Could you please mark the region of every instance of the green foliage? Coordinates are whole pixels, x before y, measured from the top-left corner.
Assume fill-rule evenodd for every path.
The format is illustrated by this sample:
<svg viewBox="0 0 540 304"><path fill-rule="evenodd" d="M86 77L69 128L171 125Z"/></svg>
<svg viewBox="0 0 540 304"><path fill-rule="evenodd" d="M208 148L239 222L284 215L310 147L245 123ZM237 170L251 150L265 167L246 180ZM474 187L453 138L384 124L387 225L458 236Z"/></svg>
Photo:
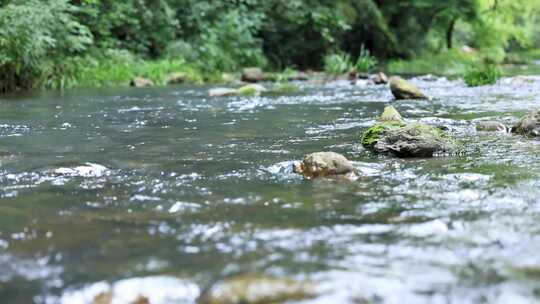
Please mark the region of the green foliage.
<svg viewBox="0 0 540 304"><path fill-rule="evenodd" d="M405 123L397 121L386 121L388 122L379 123L368 129L364 132L361 138L361 144L365 147L369 149L373 148L374 146L387 131L400 128L406 125Z"/></svg>
<svg viewBox="0 0 540 304"><path fill-rule="evenodd" d="M371 55L369 51L362 46L361 49L360 54L355 64L355 68L358 72L365 73L369 72L372 68L376 66L378 62L376 58L372 56Z"/></svg>
<svg viewBox="0 0 540 304"><path fill-rule="evenodd" d="M78 10L66 0L55 0L43 1L32 0L8 4L0 8L0 93L20 89L29 89L43 85L55 88L62 88L67 79L71 77L71 69L65 57L80 54L92 43L92 37L87 27L79 23L72 15Z"/></svg>
<svg viewBox="0 0 540 304"><path fill-rule="evenodd" d="M352 69L353 67L351 60L350 55L343 53L337 54L332 54L325 56L324 61L324 69L328 74L335 75L340 75L346 73Z"/></svg>
<svg viewBox="0 0 540 304"><path fill-rule="evenodd" d="M466 84L470 87L482 86L483 85L495 84L501 75L501 71L499 67L493 64L489 64L478 68L474 68L468 71L464 76L464 80Z"/></svg>
<svg viewBox="0 0 540 304"><path fill-rule="evenodd" d="M423 54L411 60L396 59L388 62L386 69L390 74L408 74L413 75L428 74L430 73L439 75L454 76L462 75L468 71L470 66L478 65L483 61L479 53L465 53L459 50L451 50L435 54L433 53L429 53Z"/></svg>
<svg viewBox="0 0 540 304"><path fill-rule="evenodd" d="M88 0L82 2L78 16L91 30L94 35L97 47L105 49L126 49L138 54L155 58L161 56L170 42L174 40L180 25L175 17L175 11L171 6L168 0Z"/></svg>
<svg viewBox="0 0 540 304"><path fill-rule="evenodd" d="M142 60L128 51L124 50L104 50L87 56L83 58L78 58L75 63L77 76L75 81L69 84L72 87L90 87L113 86L127 85L133 77L144 77L152 80L155 84L160 85L166 84L166 79L169 74L176 72L185 72L188 80L195 82L202 82L202 77L195 69L189 66L185 60L181 59L167 59L152 61Z"/></svg>
<svg viewBox="0 0 540 304"><path fill-rule="evenodd" d="M421 0L382 1L378 0L341 0L337 1L317 0L221 0L211 1L189 0L6 0L0 2L0 88L2 92L40 87L59 88L81 85L95 85L117 84L128 79L128 75L147 74L159 83L163 81L163 74L176 69L195 69L210 77L226 72L233 72L247 66L265 66L279 70L289 66L299 69L323 69L334 75L345 73L354 68L360 72L368 72L381 60L392 59L388 65L390 72L411 74L439 72L446 74L464 74L469 66L484 61L497 63L503 60L509 50L521 50L535 45L539 46L540 1L516 0L457 0L453 1ZM483 55L460 53L455 46L469 45ZM357 61L350 59L359 53Z"/></svg>

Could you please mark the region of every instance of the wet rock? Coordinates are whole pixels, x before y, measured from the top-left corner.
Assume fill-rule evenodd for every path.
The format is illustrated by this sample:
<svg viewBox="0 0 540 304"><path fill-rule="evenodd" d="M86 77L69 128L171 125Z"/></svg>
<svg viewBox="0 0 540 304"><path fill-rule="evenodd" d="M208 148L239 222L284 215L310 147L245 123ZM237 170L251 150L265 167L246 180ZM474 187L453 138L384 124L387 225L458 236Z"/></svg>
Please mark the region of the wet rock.
<svg viewBox="0 0 540 304"><path fill-rule="evenodd" d="M181 72L178 72L168 75L166 80L167 84L178 84L182 83L186 81L187 77L186 73Z"/></svg>
<svg viewBox="0 0 540 304"><path fill-rule="evenodd" d="M314 286L311 283L301 282L291 279L284 279L258 276L244 275L227 279L214 285L201 296L197 302L199 304L261 304L282 303L290 301L297 301L306 299L312 297L316 294Z"/></svg>
<svg viewBox="0 0 540 304"><path fill-rule="evenodd" d="M209 96L212 97L217 97L234 96L238 95L238 90L229 88L214 88L209 90Z"/></svg>
<svg viewBox="0 0 540 304"><path fill-rule="evenodd" d="M391 77L389 81L391 91L394 96L397 100L406 99L428 99L428 97L419 90L416 86L405 80L399 77Z"/></svg>
<svg viewBox="0 0 540 304"><path fill-rule="evenodd" d="M340 154L333 152L317 152L305 156L302 162L293 165L293 171L298 174L302 174L306 178L330 177L337 176L341 176L354 178L356 175L353 165L347 158Z"/></svg>
<svg viewBox="0 0 540 304"><path fill-rule="evenodd" d="M403 121L403 119L399 112L392 106L388 106L386 107L385 107L382 115L378 118L377 119L378 122L393 121L399 121L397 122Z"/></svg>
<svg viewBox="0 0 540 304"><path fill-rule="evenodd" d="M241 87L237 89L225 88L214 88L209 91L209 95L212 97L239 96L237 95L248 96L260 96L263 92L267 92L267 90L264 86L257 84L250 84Z"/></svg>
<svg viewBox="0 0 540 304"><path fill-rule="evenodd" d="M433 126L417 123L411 123L396 119L388 120L383 115L378 123L374 126L365 131L360 141L364 147L378 154L389 154L401 157L431 157L440 153L452 153L456 148L455 141L442 130ZM390 113L397 118L396 113Z"/></svg>
<svg viewBox="0 0 540 304"><path fill-rule="evenodd" d="M512 133L519 134L531 137L540 137L540 108L534 111L521 118L517 124L511 129Z"/></svg>
<svg viewBox="0 0 540 304"><path fill-rule="evenodd" d="M385 73L381 72L380 72L373 77L373 82L376 84L387 84L388 82L388 77Z"/></svg>
<svg viewBox="0 0 540 304"><path fill-rule="evenodd" d="M261 85L257 84L251 84L239 88L237 91L238 95L249 96L258 96L262 93L267 91L265 87Z"/></svg>
<svg viewBox="0 0 540 304"><path fill-rule="evenodd" d="M132 79L130 83L130 86L138 88L141 88L154 86L154 82L149 79L141 77L137 77L133 79Z"/></svg>
<svg viewBox="0 0 540 304"><path fill-rule="evenodd" d="M243 69L242 73L241 78L242 81L255 83L257 82L261 82L266 80L266 77L262 69L255 67L250 67L252 68L247 68Z"/></svg>
<svg viewBox="0 0 540 304"><path fill-rule="evenodd" d="M509 129L503 123L496 121L481 121L477 123L476 128L477 131L488 132L505 132Z"/></svg>

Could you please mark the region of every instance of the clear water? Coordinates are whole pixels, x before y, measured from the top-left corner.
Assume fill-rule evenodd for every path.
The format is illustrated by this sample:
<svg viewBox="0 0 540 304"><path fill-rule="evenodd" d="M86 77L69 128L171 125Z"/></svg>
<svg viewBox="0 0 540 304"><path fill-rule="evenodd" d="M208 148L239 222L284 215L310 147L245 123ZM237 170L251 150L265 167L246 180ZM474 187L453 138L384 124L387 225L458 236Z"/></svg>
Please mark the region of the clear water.
<svg viewBox="0 0 540 304"><path fill-rule="evenodd" d="M347 83L303 84L300 93L288 96L207 98L208 87L181 87L84 91L0 99L0 303L69 303L69 296L105 284L132 278L147 278L161 290L175 278L184 284L201 290L223 277L244 273L291 277L316 282L323 292L311 303L357 303L362 298L374 303L539 303L540 295L540 142L513 135L475 132L475 120L498 119L512 125L520 115L540 106L540 78L505 78L498 85L471 89L459 81L419 79L412 80L436 99L429 101L393 102L397 109L410 120L445 126L465 143L467 152L465 156L410 160L373 156L359 145L359 136L392 99L386 86L352 86ZM344 153L365 174L356 182L305 180L291 173L291 164L306 153L328 150Z"/></svg>

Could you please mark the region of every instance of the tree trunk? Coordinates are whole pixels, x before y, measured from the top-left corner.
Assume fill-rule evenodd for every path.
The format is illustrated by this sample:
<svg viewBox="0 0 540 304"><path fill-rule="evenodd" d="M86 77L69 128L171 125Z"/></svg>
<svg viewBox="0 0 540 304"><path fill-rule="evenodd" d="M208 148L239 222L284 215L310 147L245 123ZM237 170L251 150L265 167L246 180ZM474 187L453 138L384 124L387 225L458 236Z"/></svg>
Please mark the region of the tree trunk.
<svg viewBox="0 0 540 304"><path fill-rule="evenodd" d="M454 17L451 21L447 29L446 36L447 49L452 49L453 47L453 34L455 26L455 24L457 20L458 19Z"/></svg>

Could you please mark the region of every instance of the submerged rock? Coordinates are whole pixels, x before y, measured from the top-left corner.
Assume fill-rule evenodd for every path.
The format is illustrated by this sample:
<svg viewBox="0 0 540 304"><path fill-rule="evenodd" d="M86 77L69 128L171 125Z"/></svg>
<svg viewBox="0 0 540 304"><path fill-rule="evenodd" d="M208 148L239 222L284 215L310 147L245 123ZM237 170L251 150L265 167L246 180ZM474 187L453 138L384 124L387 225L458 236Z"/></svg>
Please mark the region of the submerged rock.
<svg viewBox="0 0 540 304"><path fill-rule="evenodd" d="M257 84L251 84L239 88L237 91L239 95L248 96L258 96L262 93L267 91L265 87L261 85Z"/></svg>
<svg viewBox="0 0 540 304"><path fill-rule="evenodd" d="M394 96L397 100L406 99L428 99L428 97L419 90L416 86L405 80L399 77L391 77L389 81L391 91Z"/></svg>
<svg viewBox="0 0 540 304"><path fill-rule="evenodd" d="M354 179L356 175L353 165L347 158L340 154L333 152L317 152L305 156L302 162L293 164L293 172L300 174L307 178L329 177L342 176Z"/></svg>
<svg viewBox="0 0 540 304"><path fill-rule="evenodd" d="M306 299L312 297L316 294L314 286L311 283L301 282L291 279L285 279L257 276L243 275L227 279L214 285L201 296L196 303L201 304L263 304L282 303L290 301L297 301Z"/></svg>
<svg viewBox="0 0 540 304"><path fill-rule="evenodd" d="M212 97L239 96L237 95L250 96L258 96L262 93L267 91L265 87L261 85L257 84L249 84L251 85L246 85L237 89L227 88L214 88L209 91L209 96Z"/></svg>
<svg viewBox="0 0 540 304"><path fill-rule="evenodd" d="M511 130L513 134L514 133L523 135L531 137L540 137L540 109L537 109L523 117L519 121Z"/></svg>
<svg viewBox="0 0 540 304"><path fill-rule="evenodd" d="M137 78L133 78L130 83L130 86L138 88L141 88L154 86L154 84L152 80L146 78L140 77L135 77Z"/></svg>
<svg viewBox="0 0 540 304"><path fill-rule="evenodd" d="M477 123L476 128L477 131L490 132L507 132L508 129L507 126L500 122L496 121L481 121Z"/></svg>
<svg viewBox="0 0 540 304"><path fill-rule="evenodd" d="M217 97L234 96L238 95L238 90L229 88L214 88L209 90L209 96L212 97Z"/></svg>
<svg viewBox="0 0 540 304"><path fill-rule="evenodd" d="M391 154L400 157L431 157L439 153L448 153L454 151L456 147L454 140L439 128L423 124L406 122L401 119L401 115L393 108L387 107L376 125L365 131L360 141L364 147L378 154Z"/></svg>
<svg viewBox="0 0 540 304"><path fill-rule="evenodd" d="M257 82L261 82L266 80L266 77L262 69L255 67L250 67L252 68L247 68L243 69L241 77L241 80L247 82L253 82L253 83Z"/></svg>

